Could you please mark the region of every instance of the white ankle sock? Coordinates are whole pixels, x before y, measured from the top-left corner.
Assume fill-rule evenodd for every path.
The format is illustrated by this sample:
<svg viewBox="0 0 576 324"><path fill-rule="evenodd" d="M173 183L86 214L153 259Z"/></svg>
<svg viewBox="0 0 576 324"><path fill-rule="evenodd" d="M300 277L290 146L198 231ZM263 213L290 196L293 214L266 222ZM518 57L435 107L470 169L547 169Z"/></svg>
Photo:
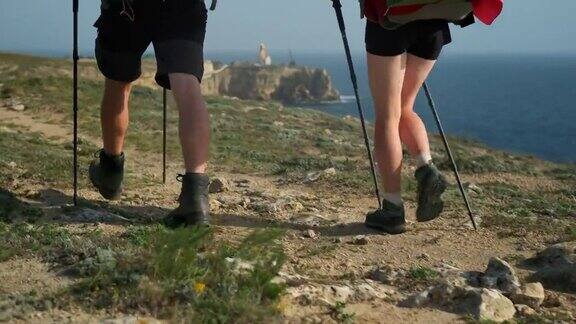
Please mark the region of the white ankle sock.
<svg viewBox="0 0 576 324"><path fill-rule="evenodd" d="M424 152L426 153L421 153L414 157L415 160L418 168L427 165L431 162L432 158L430 152Z"/></svg>
<svg viewBox="0 0 576 324"><path fill-rule="evenodd" d="M383 196L384 200L385 200L398 206L402 206L403 204L403 202L402 197L400 192L396 192L390 193L386 192Z"/></svg>

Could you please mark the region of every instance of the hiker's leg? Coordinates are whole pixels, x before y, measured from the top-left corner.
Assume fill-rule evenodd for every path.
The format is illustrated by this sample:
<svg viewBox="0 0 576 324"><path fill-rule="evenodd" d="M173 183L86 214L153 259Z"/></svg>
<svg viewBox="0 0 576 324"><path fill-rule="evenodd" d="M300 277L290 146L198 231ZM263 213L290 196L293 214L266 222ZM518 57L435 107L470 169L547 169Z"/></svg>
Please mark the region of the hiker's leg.
<svg viewBox="0 0 576 324"><path fill-rule="evenodd" d="M209 116L207 108L201 93L200 83L196 77L190 74L176 73L169 74L170 83L179 111L179 131L186 172L191 173L205 173L209 151L210 133Z"/></svg>
<svg viewBox="0 0 576 324"><path fill-rule="evenodd" d="M162 87L171 89L179 110L179 131L186 173L177 177L182 183L182 189L179 199L179 205L164 218L164 224L169 227L206 225L210 223L209 188L210 180L205 173L209 154L210 128L208 111L202 96L200 84L204 73L203 45L206 31L207 17L207 12L204 1L151 1L155 19L153 23L153 43L158 65L156 80Z"/></svg>
<svg viewBox="0 0 576 324"><path fill-rule="evenodd" d="M104 93L101 105L101 121L103 144L104 150L108 155L115 156L120 155L123 151L124 141L129 122L129 100L131 89L131 83L127 82L122 82L106 79Z"/></svg>
<svg viewBox="0 0 576 324"><path fill-rule="evenodd" d="M415 175L417 182L417 196L418 204L416 212L416 218L419 222L430 221L439 217L443 210L444 204L441 197L447 185L446 181L437 168L431 162L431 157L427 133L424 125L421 119L413 110L417 94L423 83L434 66L435 60L431 59L425 59L414 55L408 54L407 64L403 90L402 95L403 105L402 103L401 133L402 139L408 147L411 154L415 159L417 164Z"/></svg>
<svg viewBox="0 0 576 324"><path fill-rule="evenodd" d="M390 193L399 193L401 189L402 148L399 131L399 127L401 115L401 94L404 74L406 54L394 56L379 56L368 53L367 56L369 80L374 103L376 119L375 124L375 155L383 182L385 192Z"/></svg>
<svg viewBox="0 0 576 324"><path fill-rule="evenodd" d="M422 120L414 110L414 105L419 91L434 66L436 61L424 59L411 54L407 54L406 68L402 92L402 112L400 122L400 134L402 141L407 147L410 153L418 162L418 164L425 164L431 159L429 141L425 126Z"/></svg>

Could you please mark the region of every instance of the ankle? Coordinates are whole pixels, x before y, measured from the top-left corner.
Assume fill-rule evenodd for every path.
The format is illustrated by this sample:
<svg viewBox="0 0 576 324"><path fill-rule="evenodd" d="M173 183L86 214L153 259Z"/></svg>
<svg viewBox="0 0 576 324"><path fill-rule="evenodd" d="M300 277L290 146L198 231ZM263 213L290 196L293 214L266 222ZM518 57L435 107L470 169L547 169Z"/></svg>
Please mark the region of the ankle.
<svg viewBox="0 0 576 324"><path fill-rule="evenodd" d="M414 157L417 167L418 168L428 165L431 163L432 159L430 152L424 152L419 154Z"/></svg>
<svg viewBox="0 0 576 324"><path fill-rule="evenodd" d="M124 153L120 153L119 155L112 155L108 153L103 149L100 152L99 158L102 165L113 170L119 170L123 169L124 163Z"/></svg>
<svg viewBox="0 0 576 324"><path fill-rule="evenodd" d="M207 174L203 173L194 173L186 172L186 173L178 176L177 179L183 183L183 187L189 188L187 187L191 186L194 187L198 186L202 187L209 186L210 182L210 180Z"/></svg>
<svg viewBox="0 0 576 324"><path fill-rule="evenodd" d="M383 194L383 199L397 206L403 206L403 200L401 194L401 192L387 192Z"/></svg>

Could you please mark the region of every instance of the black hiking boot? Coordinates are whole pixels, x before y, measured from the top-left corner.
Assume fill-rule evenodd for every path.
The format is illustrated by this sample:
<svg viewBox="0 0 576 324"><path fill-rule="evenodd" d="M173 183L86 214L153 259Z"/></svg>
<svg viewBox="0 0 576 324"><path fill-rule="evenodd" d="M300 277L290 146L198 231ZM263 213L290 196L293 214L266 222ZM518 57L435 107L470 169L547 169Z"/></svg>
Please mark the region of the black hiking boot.
<svg viewBox="0 0 576 324"><path fill-rule="evenodd" d="M405 214L403 206L398 206L388 201L384 200L382 204L382 208L370 213L366 215L365 226L372 228L391 234L400 234L406 232L405 221Z"/></svg>
<svg viewBox="0 0 576 324"><path fill-rule="evenodd" d="M97 154L95 159L91 163L89 169L89 177L92 183L103 197L108 200L116 200L120 199L122 192L122 186L124 170L124 154L117 156L108 156L102 148Z"/></svg>
<svg viewBox="0 0 576 324"><path fill-rule="evenodd" d="M417 192L418 200L418 205L416 213L417 221L422 222L430 221L438 218L443 210L444 204L441 198L441 196L447 187L447 182L443 176L433 163L423 166L416 170L415 174L418 184Z"/></svg>
<svg viewBox="0 0 576 324"><path fill-rule="evenodd" d="M188 173L184 175L178 175L177 180L182 182L182 190L179 199L179 206L164 218L164 225L170 228L176 228L184 226L209 225L210 220L209 191L209 186L210 182L208 177L204 174L192 173Z"/></svg>

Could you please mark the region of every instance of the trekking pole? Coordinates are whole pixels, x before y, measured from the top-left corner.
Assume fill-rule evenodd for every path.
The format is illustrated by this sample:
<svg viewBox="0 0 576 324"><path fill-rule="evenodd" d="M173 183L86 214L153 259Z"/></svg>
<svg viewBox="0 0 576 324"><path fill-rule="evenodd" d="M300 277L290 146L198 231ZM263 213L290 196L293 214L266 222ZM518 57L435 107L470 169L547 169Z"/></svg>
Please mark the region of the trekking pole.
<svg viewBox="0 0 576 324"><path fill-rule="evenodd" d="M211 11L214 11L216 8L217 4L217 0L212 0L210 8Z"/></svg>
<svg viewBox="0 0 576 324"><path fill-rule="evenodd" d="M364 113L362 107L358 90L357 80L354 67L350 49L346 33L345 24L342 12L342 6L340 0L332 0L339 26L346 54L348 66L353 87L358 110L361 122L363 134L371 169L373 179L375 187L375 191L380 209L383 207L380 198L379 186L375 169L375 165L370 146L370 142L366 128Z"/></svg>
<svg viewBox="0 0 576 324"><path fill-rule="evenodd" d="M427 82L424 82L423 87L430 107L434 116L436 123L444 144L447 153L451 162L453 171L455 175L459 189L465 203L471 221L475 230L478 230L476 222L466 193L463 186L458 170L457 165L453 156L450 148L444 131L433 99L429 88Z"/></svg>
<svg viewBox="0 0 576 324"><path fill-rule="evenodd" d="M166 184L166 172L167 166L166 168L167 142L167 92L166 88L163 88L163 183Z"/></svg>
<svg viewBox="0 0 576 324"><path fill-rule="evenodd" d="M73 0L73 202L74 206L78 206L78 62L79 58L78 51L78 22L79 0Z"/></svg>

